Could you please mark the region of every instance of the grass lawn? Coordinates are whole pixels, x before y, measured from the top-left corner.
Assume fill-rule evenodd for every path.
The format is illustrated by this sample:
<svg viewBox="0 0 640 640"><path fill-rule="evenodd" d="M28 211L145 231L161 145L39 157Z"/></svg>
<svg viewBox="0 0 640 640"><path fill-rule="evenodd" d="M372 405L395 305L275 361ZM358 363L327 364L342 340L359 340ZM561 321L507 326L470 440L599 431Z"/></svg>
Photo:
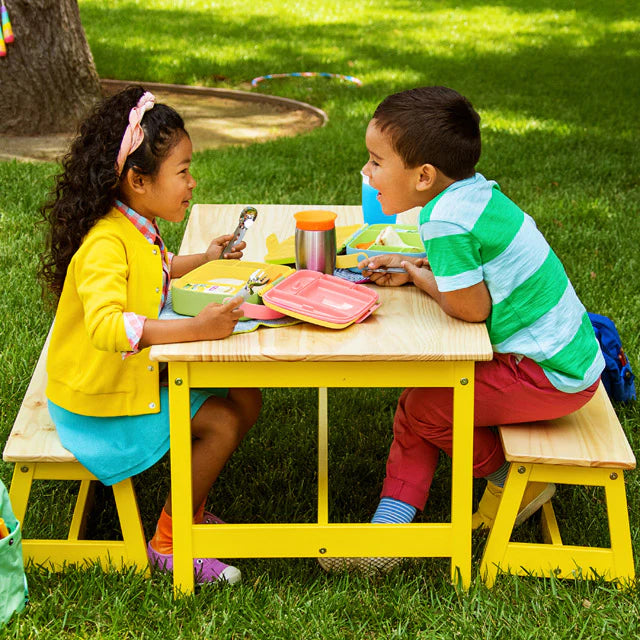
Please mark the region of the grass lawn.
<svg viewBox="0 0 640 640"><path fill-rule="evenodd" d="M636 373L640 370L639 220L640 182L639 127L640 6L631 0L479 1L329 0L320 3L232 0L223 3L200 0L79 0L82 19L101 78L246 88L253 77L273 73L320 70L360 77L363 87L323 78L267 80L254 90L304 100L327 111L328 126L299 137L195 154L193 170L198 180L195 202L357 204L360 196L360 168L365 161L364 130L375 105L388 93L424 84L446 84L468 96L481 115L484 149L478 170L501 185L504 192L531 214L558 254L587 309L615 319ZM619 591L603 582L570 582L502 577L489 592L475 576L469 592L459 592L449 584L447 561L428 558L382 579L326 576L313 560L237 560L245 578L239 587L205 586L196 596L173 602L170 580L92 569L54 574L30 566L28 573L32 602L23 615L13 618L0 637L75 638L626 638L639 636L638 590ZM314 520L314 393L309 390L265 390L265 407L257 425L225 469L211 496L211 507L230 522ZM42 240L37 213L57 166L0 161L0 266L3 273L1 311L0 444L7 438L54 313L43 305L34 275ZM331 518L366 522L377 502L398 390L346 390L331 392ZM557 511L571 523L567 543L598 544L608 537L600 493L593 489L560 487ZM40 483L24 525L32 537L59 534L69 496L66 484ZM168 485L168 464L166 459L135 479L147 536L152 534L159 505ZM443 461L424 520L447 518L450 466ZM636 471L626 474L634 549L640 551L640 481ZM638 404L616 407L637 456L640 449ZM104 508L89 525L97 537L118 526L109 492L104 491ZM169 248L177 250L183 227L162 226ZM474 565L477 570L485 539L474 536ZM0 461L0 477L8 486L13 467ZM536 536L536 522L530 523L517 536Z"/></svg>

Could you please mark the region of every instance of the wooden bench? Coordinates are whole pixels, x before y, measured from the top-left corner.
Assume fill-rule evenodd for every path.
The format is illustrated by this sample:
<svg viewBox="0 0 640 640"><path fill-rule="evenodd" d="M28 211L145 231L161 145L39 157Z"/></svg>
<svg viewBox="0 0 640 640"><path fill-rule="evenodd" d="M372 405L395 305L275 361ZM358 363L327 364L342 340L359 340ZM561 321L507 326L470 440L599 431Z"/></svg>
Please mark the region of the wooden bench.
<svg viewBox="0 0 640 640"><path fill-rule="evenodd" d="M497 516L487 541L480 567L481 575L488 586L493 585L498 570L523 575L594 578L598 577L623 584L633 584L635 575L623 471L635 468L635 458L602 383L594 396L581 410L559 419L522 425L506 425L498 427L506 457L511 464ZM583 547L563 544L551 501L544 505L542 514L543 544L509 541L520 503L528 482L547 482L604 487L611 547ZM572 521L571 527L584 527L582 522Z"/></svg>
<svg viewBox="0 0 640 640"><path fill-rule="evenodd" d="M114 494L123 540L82 540L89 507L92 483L98 480L78 462L72 454L61 445L56 429L49 415L45 393L46 385L46 356L49 342L47 338L22 404L3 452L3 460L15 463L10 490L10 497L16 518L24 523L33 480L68 480L81 481L67 539L30 539L23 536L23 550L25 561L33 559L34 563L51 566L58 571L64 564L83 564L96 561L120 567L134 565L140 570L147 571L146 543L133 485L130 478L113 485Z"/></svg>

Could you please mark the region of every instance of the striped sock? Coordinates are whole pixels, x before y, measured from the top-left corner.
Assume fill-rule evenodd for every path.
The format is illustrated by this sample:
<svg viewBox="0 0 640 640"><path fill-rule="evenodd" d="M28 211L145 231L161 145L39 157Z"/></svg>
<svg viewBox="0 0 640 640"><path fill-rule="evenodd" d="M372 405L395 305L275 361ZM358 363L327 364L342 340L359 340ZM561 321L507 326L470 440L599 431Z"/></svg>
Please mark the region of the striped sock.
<svg viewBox="0 0 640 640"><path fill-rule="evenodd" d="M415 507L399 500L388 497L383 497L380 502L376 511L372 519L372 523L410 523L413 519L417 511Z"/></svg>
<svg viewBox="0 0 640 640"><path fill-rule="evenodd" d="M510 467L510 463L506 460L501 467L494 472L486 476L485 475L485 479L491 482L495 485L499 487L504 487L506 480Z"/></svg>

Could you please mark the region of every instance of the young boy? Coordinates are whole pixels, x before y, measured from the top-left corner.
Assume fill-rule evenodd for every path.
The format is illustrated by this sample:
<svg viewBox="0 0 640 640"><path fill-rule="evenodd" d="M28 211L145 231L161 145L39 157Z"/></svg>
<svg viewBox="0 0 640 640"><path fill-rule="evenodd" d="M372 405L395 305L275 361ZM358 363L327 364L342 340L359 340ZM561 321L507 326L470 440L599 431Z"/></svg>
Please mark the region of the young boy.
<svg viewBox="0 0 640 640"><path fill-rule="evenodd" d="M481 152L480 118L467 99L447 87L424 87L390 95L377 107L365 136L370 159L362 170L376 190L384 213L389 215L422 206L418 225L428 258L410 260L389 253L359 264L366 274L379 286L397 286L411 282L435 300L448 315L470 322L486 322L495 353L493 361L476 363L475 392L474 476L487 478L487 487L473 518L473 528L492 527L509 467L493 425L559 418L582 407L595 392L604 363L588 317L561 264L530 217L500 192L498 185L474 171ZM410 523L418 509L424 509L440 450L451 456L452 434L452 390L447 388L408 388L401 394L394 420L394 437L388 458L380 503L371 522ZM324 569L357 568L366 571L387 571L401 562L400 558L320 559ZM521 523L553 496L554 485L530 484L525 493L516 524ZM383 274L367 270L401 265L407 273Z"/></svg>

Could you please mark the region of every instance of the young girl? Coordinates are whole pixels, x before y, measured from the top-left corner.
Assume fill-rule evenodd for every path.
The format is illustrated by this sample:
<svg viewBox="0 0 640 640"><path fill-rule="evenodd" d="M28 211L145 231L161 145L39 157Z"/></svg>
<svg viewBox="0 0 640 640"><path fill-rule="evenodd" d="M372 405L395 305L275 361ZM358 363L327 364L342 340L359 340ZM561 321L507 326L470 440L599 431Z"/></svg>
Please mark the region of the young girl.
<svg viewBox="0 0 640 640"><path fill-rule="evenodd" d="M182 222L197 183L190 173L192 145L181 117L171 107L155 103L155 97L140 87L130 87L99 104L85 122L65 159L49 202L42 209L49 226L46 252L42 258L41 277L59 300L47 360L49 410L63 445L106 486L146 470L165 454L169 446L168 390L160 384L159 363L149 360L149 347L155 344L223 338L231 334L240 316L237 300L210 305L194 318L158 320L172 277L178 277L207 262L218 259L232 235L216 237L204 253L178 257L166 250L155 219ZM194 522L213 524L221 520L204 510L206 498L221 469L258 417L262 398L258 389L209 389L192 391L191 407ZM155 533L147 548L151 566L172 571L171 495L167 496ZM211 557L194 561L197 583L224 579L232 583L240 581L240 571ZM240 259L245 244L240 242L226 257Z"/></svg>

